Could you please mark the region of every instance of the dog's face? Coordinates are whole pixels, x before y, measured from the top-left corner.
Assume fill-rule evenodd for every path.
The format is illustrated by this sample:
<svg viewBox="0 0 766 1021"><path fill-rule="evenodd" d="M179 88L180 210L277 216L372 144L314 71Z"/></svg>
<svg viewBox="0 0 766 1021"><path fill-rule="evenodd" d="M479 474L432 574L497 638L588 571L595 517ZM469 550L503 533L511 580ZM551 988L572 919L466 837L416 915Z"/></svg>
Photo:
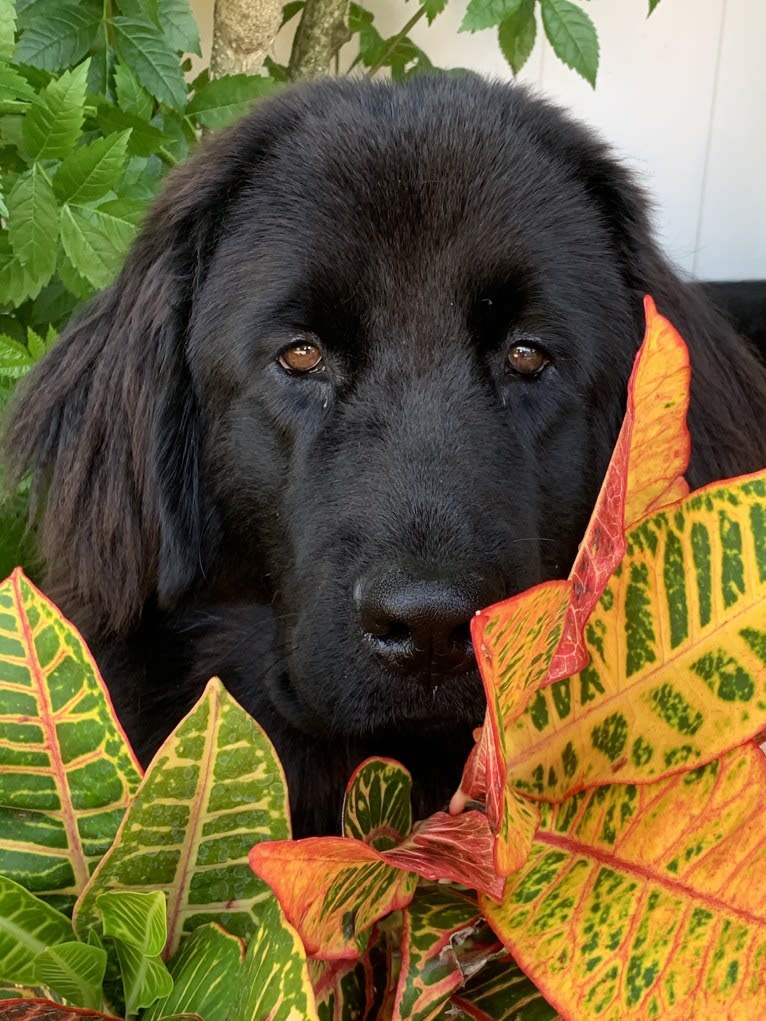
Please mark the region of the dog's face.
<svg viewBox="0 0 766 1021"><path fill-rule="evenodd" d="M273 602L284 669L270 673L270 698L289 721L314 733L366 735L385 730L418 733L481 721L483 695L471 654L468 623L474 611L543 579L567 574L619 425L626 379L640 330L637 301L621 277L612 235L587 187L536 138L534 123L503 124L503 108L460 106L436 90L420 106L405 95L314 111L274 143L246 189L220 213L224 225L191 314L188 355L204 418L203 484L220 523L220 547L231 554L220 570L237 575Z"/></svg>

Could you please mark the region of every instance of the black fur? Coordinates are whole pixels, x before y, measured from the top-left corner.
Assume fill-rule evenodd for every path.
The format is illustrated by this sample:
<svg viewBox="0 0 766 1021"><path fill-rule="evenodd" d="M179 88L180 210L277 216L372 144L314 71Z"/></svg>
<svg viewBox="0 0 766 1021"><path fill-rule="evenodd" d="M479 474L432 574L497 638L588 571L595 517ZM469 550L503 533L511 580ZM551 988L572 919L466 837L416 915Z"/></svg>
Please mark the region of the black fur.
<svg viewBox="0 0 766 1021"><path fill-rule="evenodd" d="M627 377L643 330L642 297L648 291L686 337L693 355L691 485L766 465L766 372L753 354L694 289L682 283L651 240L644 198L630 177L587 131L518 87L447 77L396 86L332 80L288 90L206 145L197 159L173 174L115 284L91 303L33 375L10 423L5 447L14 474L33 473L47 589L92 643L127 730L146 758L215 672L268 729L287 768L298 833L336 830L342 788L352 767L368 753L397 755L414 771L418 811L437 808L454 788L483 705L480 682L463 660L470 611L545 578L567 574L619 427ZM325 371L306 376L287 375L277 357L294 338L307 336L325 351ZM538 345L551 360L539 377L516 376L506 368L509 345Z"/></svg>

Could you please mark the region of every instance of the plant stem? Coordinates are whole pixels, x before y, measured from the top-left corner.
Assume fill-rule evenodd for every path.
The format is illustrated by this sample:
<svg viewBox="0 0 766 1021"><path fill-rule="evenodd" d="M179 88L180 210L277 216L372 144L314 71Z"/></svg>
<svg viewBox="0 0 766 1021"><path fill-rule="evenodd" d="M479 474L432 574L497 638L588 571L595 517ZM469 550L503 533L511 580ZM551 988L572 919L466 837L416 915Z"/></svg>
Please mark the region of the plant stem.
<svg viewBox="0 0 766 1021"><path fill-rule="evenodd" d="M396 35L390 38L379 59L367 72L367 77L372 77L385 65L388 58L398 45L409 33L412 29L422 18L426 13L426 8L421 6L400 30Z"/></svg>

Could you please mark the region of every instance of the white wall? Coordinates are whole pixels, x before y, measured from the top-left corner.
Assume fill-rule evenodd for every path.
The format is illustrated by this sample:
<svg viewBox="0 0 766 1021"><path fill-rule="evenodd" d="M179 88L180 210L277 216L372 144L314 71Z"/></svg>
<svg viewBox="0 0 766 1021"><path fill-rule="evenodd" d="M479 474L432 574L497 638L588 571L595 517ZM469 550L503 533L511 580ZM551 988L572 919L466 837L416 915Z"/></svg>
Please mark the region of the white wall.
<svg viewBox="0 0 766 1021"><path fill-rule="evenodd" d="M665 248L683 271L703 279L766 278L766 3L762 0L662 0L651 17L647 19L648 0L583 0L600 33L601 59L596 91L558 61L540 38L520 79L546 93L598 130L639 175L655 200L655 225ZM421 22L412 35L438 65L469 67L493 76L511 77L491 30L472 35L457 33L468 0L450 0L445 12L429 27ZM397 0L368 0L385 35L397 30L410 17L415 5ZM192 0L200 21L209 22L212 0Z"/></svg>

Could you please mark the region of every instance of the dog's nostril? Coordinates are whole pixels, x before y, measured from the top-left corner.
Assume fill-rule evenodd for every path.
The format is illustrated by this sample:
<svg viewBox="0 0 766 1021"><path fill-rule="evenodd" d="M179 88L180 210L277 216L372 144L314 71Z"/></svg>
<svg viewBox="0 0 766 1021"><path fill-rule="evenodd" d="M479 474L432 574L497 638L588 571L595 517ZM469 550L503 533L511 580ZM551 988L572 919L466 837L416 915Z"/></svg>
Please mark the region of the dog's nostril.
<svg viewBox="0 0 766 1021"><path fill-rule="evenodd" d="M432 684L442 676L464 672L474 668L473 649L470 634L470 621L476 610L502 597L504 593L498 581L471 576L456 582L440 578L414 577L400 570L385 570L359 580L354 588L354 598L364 639L371 651L390 669L420 677Z"/></svg>

